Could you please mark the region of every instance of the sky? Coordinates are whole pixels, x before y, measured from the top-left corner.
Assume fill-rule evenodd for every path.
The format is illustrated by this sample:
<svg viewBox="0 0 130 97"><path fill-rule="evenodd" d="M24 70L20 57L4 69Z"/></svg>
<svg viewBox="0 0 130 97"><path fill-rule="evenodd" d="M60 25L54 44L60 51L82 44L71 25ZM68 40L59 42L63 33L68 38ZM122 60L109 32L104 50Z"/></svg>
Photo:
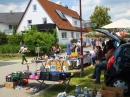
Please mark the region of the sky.
<svg viewBox="0 0 130 97"><path fill-rule="evenodd" d="M82 18L85 20L89 20L89 18L93 13L96 6L110 7L110 11L108 12L111 17L111 21L113 21L113 22L119 19L123 18L130 19L130 0L81 0L81 3L82 7L81 6L82 14ZM24 12L25 9L29 1L30 0L0 0L0 13L3 12L10 12L10 10L14 11L15 12ZM80 0L51 0L49 1L57 3L62 2L63 7L64 6L67 5L69 9L71 9L79 13L79 2Z"/></svg>

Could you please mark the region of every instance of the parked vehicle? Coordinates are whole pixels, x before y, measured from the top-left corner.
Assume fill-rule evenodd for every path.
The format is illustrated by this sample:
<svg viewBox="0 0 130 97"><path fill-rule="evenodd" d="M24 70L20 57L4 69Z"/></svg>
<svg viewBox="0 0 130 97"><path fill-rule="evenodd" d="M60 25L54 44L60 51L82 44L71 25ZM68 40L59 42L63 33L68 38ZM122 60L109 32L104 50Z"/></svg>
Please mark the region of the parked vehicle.
<svg viewBox="0 0 130 97"><path fill-rule="evenodd" d="M115 40L114 43L114 44L116 47L116 49L113 55L109 60L107 65L107 69L104 74L104 81L106 85L107 86L116 87L123 88L124 90L124 94L126 95L130 95L130 43L126 43L126 41L122 38L121 38L116 35L114 35L110 33L109 32L108 30L98 29L95 30L101 33L103 33L107 35L113 39Z"/></svg>

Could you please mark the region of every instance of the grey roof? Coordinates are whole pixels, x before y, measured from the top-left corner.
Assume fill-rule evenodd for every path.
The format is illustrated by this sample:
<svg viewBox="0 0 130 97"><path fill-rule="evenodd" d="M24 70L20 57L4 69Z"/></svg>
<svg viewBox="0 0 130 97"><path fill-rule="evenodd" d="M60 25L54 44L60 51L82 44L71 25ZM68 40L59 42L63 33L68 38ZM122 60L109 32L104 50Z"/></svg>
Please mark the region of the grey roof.
<svg viewBox="0 0 130 97"><path fill-rule="evenodd" d="M17 25L18 24L22 17L24 12L10 12L8 13L0 13L0 23L8 24L13 25Z"/></svg>

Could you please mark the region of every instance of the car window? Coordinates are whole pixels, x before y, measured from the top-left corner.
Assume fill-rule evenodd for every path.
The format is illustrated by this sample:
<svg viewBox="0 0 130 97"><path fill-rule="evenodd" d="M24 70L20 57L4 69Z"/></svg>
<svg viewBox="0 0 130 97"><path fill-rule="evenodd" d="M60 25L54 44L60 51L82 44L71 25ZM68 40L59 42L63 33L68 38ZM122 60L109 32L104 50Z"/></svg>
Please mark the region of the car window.
<svg viewBox="0 0 130 97"><path fill-rule="evenodd" d="M126 44L122 44L122 45L118 47L114 53L115 62L114 62L113 66L115 67L116 71L121 70L125 68L130 67L130 43L124 43Z"/></svg>
<svg viewBox="0 0 130 97"><path fill-rule="evenodd" d="M119 42L116 41L115 40L114 45L116 48L120 46Z"/></svg>

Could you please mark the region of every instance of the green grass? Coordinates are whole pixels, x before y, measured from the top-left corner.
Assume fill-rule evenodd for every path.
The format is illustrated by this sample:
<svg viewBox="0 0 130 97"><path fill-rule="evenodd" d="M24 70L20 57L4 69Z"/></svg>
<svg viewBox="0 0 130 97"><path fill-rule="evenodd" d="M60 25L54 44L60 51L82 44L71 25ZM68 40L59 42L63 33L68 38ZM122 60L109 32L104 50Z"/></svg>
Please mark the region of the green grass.
<svg viewBox="0 0 130 97"><path fill-rule="evenodd" d="M98 91L102 86L105 86L103 81L104 77L103 74L104 70L103 72L102 70L101 81L102 84L97 85L93 84L94 79L93 81L93 79L89 79L88 76L88 75L92 75L93 71L94 68L90 66L84 68L84 72L80 78L80 72L76 72L74 73L74 77L70 80L70 84L67 89L66 93L68 94L66 95L74 95L75 93L75 89L76 85L78 85L82 87L82 88L87 87L93 89L93 88L95 85ZM55 85L48 89L43 92L39 95L36 97L56 97L58 93L63 92L64 92L66 85L64 85L60 83L60 84Z"/></svg>

